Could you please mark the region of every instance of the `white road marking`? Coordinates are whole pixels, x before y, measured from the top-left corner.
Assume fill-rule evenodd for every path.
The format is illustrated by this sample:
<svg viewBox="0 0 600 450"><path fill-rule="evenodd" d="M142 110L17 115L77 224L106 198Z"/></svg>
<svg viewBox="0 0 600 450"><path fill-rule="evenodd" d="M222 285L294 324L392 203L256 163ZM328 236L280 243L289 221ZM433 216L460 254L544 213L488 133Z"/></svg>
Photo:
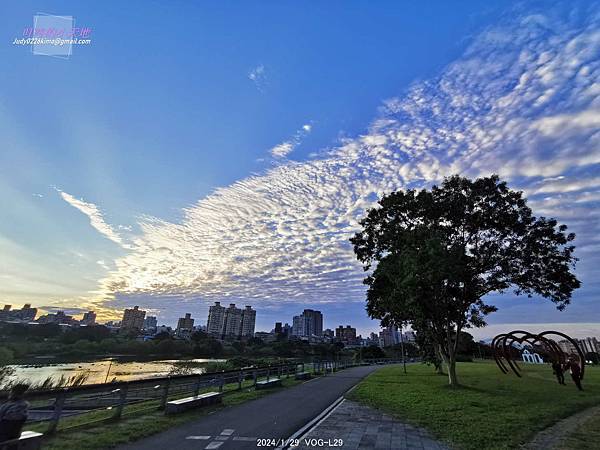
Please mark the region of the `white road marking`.
<svg viewBox="0 0 600 450"><path fill-rule="evenodd" d="M229 436L216 436L215 439L217 441L225 441L229 439Z"/></svg>
<svg viewBox="0 0 600 450"><path fill-rule="evenodd" d="M205 450L213 450L218 448L225 442L210 442L205 448Z"/></svg>
<svg viewBox="0 0 600 450"><path fill-rule="evenodd" d="M211 438L211 436L195 436L194 435L186 437L186 439L193 440L207 440Z"/></svg>
<svg viewBox="0 0 600 450"><path fill-rule="evenodd" d="M229 436L234 433L234 429L224 429L220 434L223 436Z"/></svg>
<svg viewBox="0 0 600 450"><path fill-rule="evenodd" d="M256 437L243 437L237 436L232 438L234 439L232 440L237 441L254 442L258 441Z"/></svg>

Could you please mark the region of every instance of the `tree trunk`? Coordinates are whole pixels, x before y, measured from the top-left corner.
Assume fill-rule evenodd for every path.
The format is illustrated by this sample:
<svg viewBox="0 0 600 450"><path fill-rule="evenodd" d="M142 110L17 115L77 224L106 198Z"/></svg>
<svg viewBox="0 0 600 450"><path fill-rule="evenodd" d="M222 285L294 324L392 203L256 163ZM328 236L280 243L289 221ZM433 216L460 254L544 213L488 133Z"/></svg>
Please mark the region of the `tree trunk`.
<svg viewBox="0 0 600 450"><path fill-rule="evenodd" d="M459 386L459 385L456 373L456 359L454 355L451 355L448 362L448 369L449 385L454 388Z"/></svg>
<svg viewBox="0 0 600 450"><path fill-rule="evenodd" d="M437 345L436 344L435 349L435 350L439 359L436 363L434 363L435 368L435 372L439 375L446 375L443 371L443 367L444 359L443 353L441 349L441 346Z"/></svg>

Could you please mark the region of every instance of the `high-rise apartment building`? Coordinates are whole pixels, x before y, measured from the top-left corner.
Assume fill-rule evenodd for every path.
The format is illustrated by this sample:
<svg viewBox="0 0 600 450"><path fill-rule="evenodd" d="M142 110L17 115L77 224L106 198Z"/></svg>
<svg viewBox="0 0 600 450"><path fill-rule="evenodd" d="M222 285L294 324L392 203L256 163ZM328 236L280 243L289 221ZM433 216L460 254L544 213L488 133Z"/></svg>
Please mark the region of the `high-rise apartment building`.
<svg viewBox="0 0 600 450"><path fill-rule="evenodd" d="M125 309L121 323L121 329L127 330L128 329L135 329L140 330L143 328L146 311L140 310L138 306L134 306L134 308L130 309Z"/></svg>
<svg viewBox="0 0 600 450"><path fill-rule="evenodd" d="M225 314L225 320L224 337L231 338L237 338L241 335L242 323L242 312L240 308L236 308L235 304L230 304L230 306L226 309Z"/></svg>
<svg viewBox="0 0 600 450"><path fill-rule="evenodd" d="M255 328L256 311L250 306L246 306L244 310L242 310L242 319L241 338L250 338L254 336Z"/></svg>
<svg viewBox="0 0 600 450"><path fill-rule="evenodd" d="M215 302L215 304L209 308L209 313L207 325L207 333L215 337L232 339L247 338L253 337L255 326L256 311L251 308L251 306L246 306L244 310L236 307L233 303L227 308L221 306L219 302Z"/></svg>
<svg viewBox="0 0 600 450"><path fill-rule="evenodd" d="M220 305L220 302L215 302L215 305L209 307L209 311L207 323L207 333L212 336L216 337L221 338L224 332L225 324L225 310L226 308Z"/></svg>
<svg viewBox="0 0 600 450"><path fill-rule="evenodd" d="M400 337L396 326L389 326L380 331L379 337L380 347L387 347L395 345L400 343Z"/></svg>
<svg viewBox="0 0 600 450"><path fill-rule="evenodd" d="M321 312L309 309L305 309L301 315L293 317L292 336L301 337L310 337L314 336L323 337L323 317Z"/></svg>

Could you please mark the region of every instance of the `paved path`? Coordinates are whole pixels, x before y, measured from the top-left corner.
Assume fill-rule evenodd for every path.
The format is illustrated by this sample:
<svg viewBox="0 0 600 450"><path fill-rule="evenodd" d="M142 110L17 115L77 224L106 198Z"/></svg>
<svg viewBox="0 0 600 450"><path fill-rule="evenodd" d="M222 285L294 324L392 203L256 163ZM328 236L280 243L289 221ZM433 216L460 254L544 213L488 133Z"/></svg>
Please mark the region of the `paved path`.
<svg viewBox="0 0 600 450"><path fill-rule="evenodd" d="M158 434L118 448L124 450L167 450L175 448L179 450L189 449L224 450L257 449L257 439L273 439L275 445L267 445L273 442L261 442L261 448L273 448L281 444L277 440L286 439L309 422L368 374L382 367L380 366L365 366L347 369L297 385L249 402L226 408L192 422L179 426Z"/></svg>
<svg viewBox="0 0 600 450"><path fill-rule="evenodd" d="M600 406L594 406L559 421L553 425L536 434L532 440L523 447L526 450L548 450L562 447L563 441L571 434L576 431L579 426L597 415L600 415Z"/></svg>
<svg viewBox="0 0 600 450"><path fill-rule="evenodd" d="M342 450L442 450L448 448L431 437L425 430L405 424L376 410L349 400L345 400L337 407L306 435L301 438L297 450L320 450L338 448Z"/></svg>

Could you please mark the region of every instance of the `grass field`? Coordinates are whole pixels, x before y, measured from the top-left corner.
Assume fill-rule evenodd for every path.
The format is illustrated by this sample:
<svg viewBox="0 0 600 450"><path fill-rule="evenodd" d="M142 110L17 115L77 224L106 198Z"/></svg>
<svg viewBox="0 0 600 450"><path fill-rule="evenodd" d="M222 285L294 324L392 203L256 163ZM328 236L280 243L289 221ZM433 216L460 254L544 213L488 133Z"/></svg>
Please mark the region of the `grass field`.
<svg viewBox="0 0 600 450"><path fill-rule="evenodd" d="M282 380L283 387L257 391L253 388L249 388L238 391L226 393L223 397L223 404L203 408L175 415L165 416L163 411L158 411L155 404L153 410L149 412L146 408L138 414L133 409L120 420L111 422L101 423L95 426L88 426L75 429L60 431L45 440L42 447L46 450L83 450L106 449L121 444L137 440L196 419L220 409L258 398L300 383L292 378ZM27 427L27 429L35 429L35 427ZM43 431L42 427L39 431Z"/></svg>
<svg viewBox="0 0 600 450"><path fill-rule="evenodd" d="M467 449L512 449L529 440L539 431L561 419L588 407L600 404L600 368L587 368L583 384L585 392L578 392L566 373L567 386L558 385L548 365L523 364L523 378L502 374L493 362L459 363L457 369L462 388L452 389L447 386L447 377L434 374L432 368L424 365L410 365L405 376L401 367L396 366L383 368L368 377L350 394L350 398L380 409L410 423L424 427L454 448Z"/></svg>

